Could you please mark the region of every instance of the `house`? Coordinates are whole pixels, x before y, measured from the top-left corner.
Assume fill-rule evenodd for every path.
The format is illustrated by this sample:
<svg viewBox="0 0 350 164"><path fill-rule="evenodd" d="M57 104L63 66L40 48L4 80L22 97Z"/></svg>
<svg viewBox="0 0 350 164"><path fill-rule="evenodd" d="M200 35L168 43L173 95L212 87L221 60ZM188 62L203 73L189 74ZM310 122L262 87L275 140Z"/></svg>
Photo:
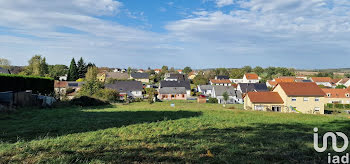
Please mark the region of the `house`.
<svg viewBox="0 0 350 164"><path fill-rule="evenodd" d="M243 83L259 83L260 79L258 75L253 73L246 73L243 77Z"/></svg>
<svg viewBox="0 0 350 164"><path fill-rule="evenodd" d="M325 104L330 103L346 104L350 104L350 90L346 89L322 89L325 94Z"/></svg>
<svg viewBox="0 0 350 164"><path fill-rule="evenodd" d="M181 70L177 70L178 73L181 74L184 72Z"/></svg>
<svg viewBox="0 0 350 164"><path fill-rule="evenodd" d="M68 99L72 99L81 88L83 86L84 82L66 81L55 81L54 84L54 88L56 95L57 95L61 98L65 96L67 96Z"/></svg>
<svg viewBox="0 0 350 164"><path fill-rule="evenodd" d="M278 83L277 81L269 80L266 81L266 86L270 88L274 88Z"/></svg>
<svg viewBox="0 0 350 164"><path fill-rule="evenodd" d="M224 104L222 103L231 104L241 104L243 103L242 94L241 92L234 89L234 87L230 86L213 86L213 88L211 96L212 98L216 98L217 99L219 104ZM229 95L227 102L225 102L224 97L224 93L227 93L228 97Z"/></svg>
<svg viewBox="0 0 350 164"><path fill-rule="evenodd" d="M193 71L188 74L188 79L193 80L198 74L199 73Z"/></svg>
<svg viewBox="0 0 350 164"><path fill-rule="evenodd" d="M165 77L164 80L167 81L188 81L187 76L183 74L174 74L168 73L166 75L165 73Z"/></svg>
<svg viewBox="0 0 350 164"><path fill-rule="evenodd" d="M278 77L280 78L276 78L272 80L267 80L266 85L271 88L274 88L278 83L283 82L295 82L299 80L303 80L302 79L298 79L295 77Z"/></svg>
<svg viewBox="0 0 350 164"><path fill-rule="evenodd" d="M158 99L165 100L186 100L187 98L186 88L184 87L164 87L159 89Z"/></svg>
<svg viewBox="0 0 350 164"><path fill-rule="evenodd" d="M285 108L283 99L281 97L278 92L248 92L246 96L244 98L244 109L249 110L264 111L268 111L281 112L283 108Z"/></svg>
<svg viewBox="0 0 350 164"><path fill-rule="evenodd" d="M229 80L229 77L228 76L220 75L219 76L215 76L215 80L223 80L224 79Z"/></svg>
<svg viewBox="0 0 350 164"><path fill-rule="evenodd" d="M158 74L163 70L159 69L156 69L154 70L156 74Z"/></svg>
<svg viewBox="0 0 350 164"><path fill-rule="evenodd" d="M135 79L133 80L139 81L143 83L149 83L149 74L147 73L131 73L130 75L130 79Z"/></svg>
<svg viewBox="0 0 350 164"><path fill-rule="evenodd" d="M343 85L347 87L349 87L350 85L350 78L344 78L340 80L336 83L337 87L339 85Z"/></svg>
<svg viewBox="0 0 350 164"><path fill-rule="evenodd" d="M332 78L328 77L313 77L311 78L312 82L314 82L318 85L322 85L326 87L333 87L332 82Z"/></svg>
<svg viewBox="0 0 350 164"><path fill-rule="evenodd" d="M162 88L166 88L170 87L171 88L176 88L174 87L179 88L184 87L186 91L187 97L191 95L191 89L190 82L188 80L184 81L169 81L163 80L162 82L161 80L159 87L159 91Z"/></svg>
<svg viewBox="0 0 350 164"><path fill-rule="evenodd" d="M124 80L125 80L129 79L129 75L128 73L116 72L105 72L107 73L102 73L102 76L98 77L98 78L101 82L105 82L108 79ZM103 75L104 74L106 75Z"/></svg>
<svg viewBox="0 0 350 164"><path fill-rule="evenodd" d="M200 85L197 87L197 91L199 92L203 95L207 96L211 96L213 88L213 85Z"/></svg>
<svg viewBox="0 0 350 164"><path fill-rule="evenodd" d="M11 74L10 70L0 67L0 74Z"/></svg>
<svg viewBox="0 0 350 164"><path fill-rule="evenodd" d="M249 92L264 92L269 91L269 90L266 85L267 84L261 83L239 83L237 87L237 90L244 94L248 93Z"/></svg>
<svg viewBox="0 0 350 164"><path fill-rule="evenodd" d="M242 79L231 79L229 80L233 83L239 84L237 83L259 83L260 79L260 78L257 74L253 73L248 73L244 74L244 75Z"/></svg>
<svg viewBox="0 0 350 164"><path fill-rule="evenodd" d="M272 92L264 92L266 93L260 92L258 93L250 92L245 96L244 103L245 103L244 107L247 111L249 109L258 110L268 111L283 112L296 112L301 113L320 114L324 114L324 97L325 93L319 88L317 84L312 82L308 83L294 82L282 82L277 85Z"/></svg>
<svg viewBox="0 0 350 164"><path fill-rule="evenodd" d="M67 74L63 76L59 76L59 81L67 81L68 75Z"/></svg>
<svg viewBox="0 0 350 164"><path fill-rule="evenodd" d="M137 98L143 98L143 93L142 95L143 90L143 86L141 82L139 81L117 81L112 84L105 84L105 88L113 89L120 93L121 98L122 100L124 96L127 95L130 97Z"/></svg>
<svg viewBox="0 0 350 164"><path fill-rule="evenodd" d="M216 85L227 86L231 86L232 84L230 80L226 79L220 79L222 80L215 79L211 79L210 81L210 85Z"/></svg>
<svg viewBox="0 0 350 164"><path fill-rule="evenodd" d="M140 73L144 73L145 71L142 69L140 69L136 72Z"/></svg>
<svg viewBox="0 0 350 164"><path fill-rule="evenodd" d="M315 113L324 114L324 97L325 93L323 92L321 88L319 88L317 84L313 82L307 83L308 82L302 83L298 82L286 83L282 82L284 83L280 83L274 88L273 92L278 92L284 102L284 107L281 112L290 112L311 113Z"/></svg>

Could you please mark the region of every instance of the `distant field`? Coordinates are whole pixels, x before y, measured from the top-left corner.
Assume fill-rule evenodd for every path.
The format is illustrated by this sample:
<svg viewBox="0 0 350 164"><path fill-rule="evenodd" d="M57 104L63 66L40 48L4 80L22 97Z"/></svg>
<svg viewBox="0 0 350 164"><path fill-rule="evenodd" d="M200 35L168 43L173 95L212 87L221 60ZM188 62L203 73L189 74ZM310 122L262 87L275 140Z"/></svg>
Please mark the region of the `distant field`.
<svg viewBox="0 0 350 164"><path fill-rule="evenodd" d="M243 111L241 105L229 105L225 107L218 104L198 104L194 102L174 101L176 107L170 107L170 102L156 103L151 105L147 103L135 103L128 105L119 105L94 109L84 108L41 109L15 112L11 114L0 114L0 163L131 163L135 162L148 163L162 162L167 163L281 163L323 163L327 161L327 153L317 153L313 148L313 128L318 127L321 134L327 131L341 131L350 135L350 119L344 114L332 115L314 115Z"/></svg>

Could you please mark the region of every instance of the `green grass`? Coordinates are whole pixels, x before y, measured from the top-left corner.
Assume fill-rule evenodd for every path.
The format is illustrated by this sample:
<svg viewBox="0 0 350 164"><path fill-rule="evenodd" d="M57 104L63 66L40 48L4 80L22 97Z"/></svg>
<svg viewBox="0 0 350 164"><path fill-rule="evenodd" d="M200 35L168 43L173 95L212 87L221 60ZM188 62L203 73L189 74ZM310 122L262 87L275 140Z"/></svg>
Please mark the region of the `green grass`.
<svg viewBox="0 0 350 164"><path fill-rule="evenodd" d="M9 114L0 113L0 163L132 163L136 162L147 163L262 163L325 163L327 159L327 153L317 153L313 148L313 128L318 127L321 135L327 131L340 131L350 135L350 119L343 115L314 115L243 111L241 105L228 105L224 107L218 104L198 104L192 101L174 101L151 104L145 103L135 103L128 105L120 105L96 108L73 108L24 110ZM170 107L170 103L175 103L175 107Z"/></svg>

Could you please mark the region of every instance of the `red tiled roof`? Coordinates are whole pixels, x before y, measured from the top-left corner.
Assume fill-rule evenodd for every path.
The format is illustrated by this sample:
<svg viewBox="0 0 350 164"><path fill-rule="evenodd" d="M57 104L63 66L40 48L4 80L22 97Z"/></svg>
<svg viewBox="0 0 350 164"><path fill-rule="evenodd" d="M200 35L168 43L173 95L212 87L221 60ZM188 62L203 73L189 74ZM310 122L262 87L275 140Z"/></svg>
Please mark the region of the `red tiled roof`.
<svg viewBox="0 0 350 164"><path fill-rule="evenodd" d="M316 83L312 82L282 82L277 85L281 86L285 93L289 96L324 96L325 94L322 90Z"/></svg>
<svg viewBox="0 0 350 164"><path fill-rule="evenodd" d="M324 96L328 98L350 98L346 96L348 94L349 96L350 92L348 89L322 89L326 95ZM330 94L330 97L328 97L327 93L328 94Z"/></svg>
<svg viewBox="0 0 350 164"><path fill-rule="evenodd" d="M295 82L295 78L276 78L275 80L277 83L282 82Z"/></svg>
<svg viewBox="0 0 350 164"><path fill-rule="evenodd" d="M328 77L313 77L311 78L313 82L332 82L332 78Z"/></svg>
<svg viewBox="0 0 350 164"><path fill-rule="evenodd" d="M280 96L277 92L249 92L247 95L252 103L268 103L283 104L284 102Z"/></svg>
<svg viewBox="0 0 350 164"><path fill-rule="evenodd" d="M338 82L342 84L344 84L348 81L350 80L349 78L344 78L338 81Z"/></svg>
<svg viewBox="0 0 350 164"><path fill-rule="evenodd" d="M231 81L227 79L218 80L216 79L212 79L210 80L212 83L219 84L224 84L231 83Z"/></svg>
<svg viewBox="0 0 350 164"><path fill-rule="evenodd" d="M65 81L55 81L54 84L54 88L64 88L68 86L68 83Z"/></svg>
<svg viewBox="0 0 350 164"><path fill-rule="evenodd" d="M248 80L258 80L259 78L257 74L251 73L246 73L245 76Z"/></svg>
<svg viewBox="0 0 350 164"><path fill-rule="evenodd" d="M275 86L279 83L278 82L270 80L267 80L267 81L271 86Z"/></svg>

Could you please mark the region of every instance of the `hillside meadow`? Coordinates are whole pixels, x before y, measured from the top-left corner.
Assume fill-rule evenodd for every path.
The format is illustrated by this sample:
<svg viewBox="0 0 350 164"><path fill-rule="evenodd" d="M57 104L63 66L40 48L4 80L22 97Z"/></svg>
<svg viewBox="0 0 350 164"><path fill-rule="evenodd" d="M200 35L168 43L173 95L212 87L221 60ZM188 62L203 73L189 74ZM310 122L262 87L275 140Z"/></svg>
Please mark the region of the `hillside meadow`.
<svg viewBox="0 0 350 164"><path fill-rule="evenodd" d="M86 108L74 107L47 109L32 109L20 110L10 114L0 113L0 163L160 163L293 163L327 163L327 153L317 153L313 148L313 128L317 126L320 134L330 131L340 131L350 135L350 119L345 115L340 114L322 115L291 114L247 111L242 110L242 105L229 105L225 106L217 104L201 104L191 101L174 101L149 104L144 102L125 105L119 104L95 108ZM171 107L171 103L175 103L175 107Z"/></svg>

